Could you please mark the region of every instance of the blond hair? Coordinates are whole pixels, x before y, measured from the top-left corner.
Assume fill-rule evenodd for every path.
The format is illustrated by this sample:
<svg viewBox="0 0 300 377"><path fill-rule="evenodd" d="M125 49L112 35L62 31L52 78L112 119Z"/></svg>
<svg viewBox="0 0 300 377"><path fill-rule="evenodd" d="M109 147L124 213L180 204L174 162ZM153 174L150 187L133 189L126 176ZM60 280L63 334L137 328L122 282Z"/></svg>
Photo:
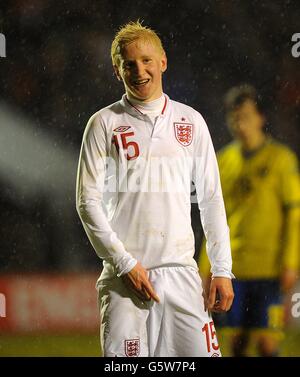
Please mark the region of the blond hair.
<svg viewBox="0 0 300 377"><path fill-rule="evenodd" d="M111 46L111 56L113 65L119 66L121 58L122 52L125 46L139 39L153 43L159 50L163 55L165 52L162 43L159 37L156 32L147 26L143 26L141 22L138 19L136 22L132 22L132 21L121 27L115 36Z"/></svg>

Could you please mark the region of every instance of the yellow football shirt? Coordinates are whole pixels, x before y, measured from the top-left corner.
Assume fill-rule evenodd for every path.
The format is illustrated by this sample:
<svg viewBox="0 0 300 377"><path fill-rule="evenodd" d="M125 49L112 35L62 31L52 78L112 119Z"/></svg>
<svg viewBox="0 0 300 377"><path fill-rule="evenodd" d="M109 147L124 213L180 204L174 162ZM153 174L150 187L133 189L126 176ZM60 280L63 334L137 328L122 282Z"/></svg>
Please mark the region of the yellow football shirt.
<svg viewBox="0 0 300 377"><path fill-rule="evenodd" d="M233 272L238 279L248 279L273 278L278 277L282 268L288 268L297 269L299 262L299 225L300 187L297 157L289 148L269 137L268 137L264 145L253 153L248 155L244 154L239 143L235 141L224 147L217 155L224 199L230 231L233 265ZM204 277L209 271L209 265L205 249L201 250L199 264L200 272Z"/></svg>

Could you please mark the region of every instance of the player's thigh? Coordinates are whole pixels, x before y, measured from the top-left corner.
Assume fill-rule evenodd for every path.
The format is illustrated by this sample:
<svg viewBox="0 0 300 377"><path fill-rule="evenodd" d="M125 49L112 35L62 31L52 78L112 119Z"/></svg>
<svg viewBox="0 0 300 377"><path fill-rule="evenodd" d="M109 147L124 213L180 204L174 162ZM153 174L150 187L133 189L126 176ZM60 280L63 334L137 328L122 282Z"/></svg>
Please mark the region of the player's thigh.
<svg viewBox="0 0 300 377"><path fill-rule="evenodd" d="M165 334L164 340L160 344L160 356L168 356L195 357L202 356L206 357L217 356L221 356L220 348L218 342L213 320L209 313L205 310L201 280L197 271L191 268L180 268L171 272L168 281L170 286L166 288L165 299L165 313L163 321L163 327Z"/></svg>
<svg viewBox="0 0 300 377"><path fill-rule="evenodd" d="M177 356L184 357L220 357L221 353L216 331L212 317L206 312L201 312L195 305L193 309L185 313L184 310L179 309L174 316L174 324L172 340L173 347Z"/></svg>
<svg viewBox="0 0 300 377"><path fill-rule="evenodd" d="M100 330L101 344L104 356L148 356L148 346L146 322L149 314L148 304L143 302L135 296L133 292L126 287L119 277L114 279L100 282L98 287L100 319Z"/></svg>

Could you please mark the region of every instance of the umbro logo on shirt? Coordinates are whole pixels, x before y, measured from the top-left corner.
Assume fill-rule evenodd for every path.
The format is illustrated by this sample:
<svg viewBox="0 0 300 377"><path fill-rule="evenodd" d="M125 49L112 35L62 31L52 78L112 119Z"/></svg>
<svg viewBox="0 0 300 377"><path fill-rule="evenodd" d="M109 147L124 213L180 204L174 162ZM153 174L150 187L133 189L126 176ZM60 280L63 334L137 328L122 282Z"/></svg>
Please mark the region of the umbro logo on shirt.
<svg viewBox="0 0 300 377"><path fill-rule="evenodd" d="M117 132L124 132L131 128L131 126L120 126L116 128L112 131Z"/></svg>

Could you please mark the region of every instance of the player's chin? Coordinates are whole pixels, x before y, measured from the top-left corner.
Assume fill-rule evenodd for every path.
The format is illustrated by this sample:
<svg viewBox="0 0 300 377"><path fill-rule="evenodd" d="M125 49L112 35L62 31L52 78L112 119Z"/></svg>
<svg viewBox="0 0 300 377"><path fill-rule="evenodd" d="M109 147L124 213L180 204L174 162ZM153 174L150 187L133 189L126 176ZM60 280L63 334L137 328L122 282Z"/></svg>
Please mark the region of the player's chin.
<svg viewBox="0 0 300 377"><path fill-rule="evenodd" d="M135 92L135 97L142 101L145 101L149 99L150 98L150 94L148 92L144 92L139 91Z"/></svg>
<svg viewBox="0 0 300 377"><path fill-rule="evenodd" d="M135 87L131 88L133 89L131 90L135 97L141 100L146 100L151 97L151 92L150 88L147 83L147 86Z"/></svg>

